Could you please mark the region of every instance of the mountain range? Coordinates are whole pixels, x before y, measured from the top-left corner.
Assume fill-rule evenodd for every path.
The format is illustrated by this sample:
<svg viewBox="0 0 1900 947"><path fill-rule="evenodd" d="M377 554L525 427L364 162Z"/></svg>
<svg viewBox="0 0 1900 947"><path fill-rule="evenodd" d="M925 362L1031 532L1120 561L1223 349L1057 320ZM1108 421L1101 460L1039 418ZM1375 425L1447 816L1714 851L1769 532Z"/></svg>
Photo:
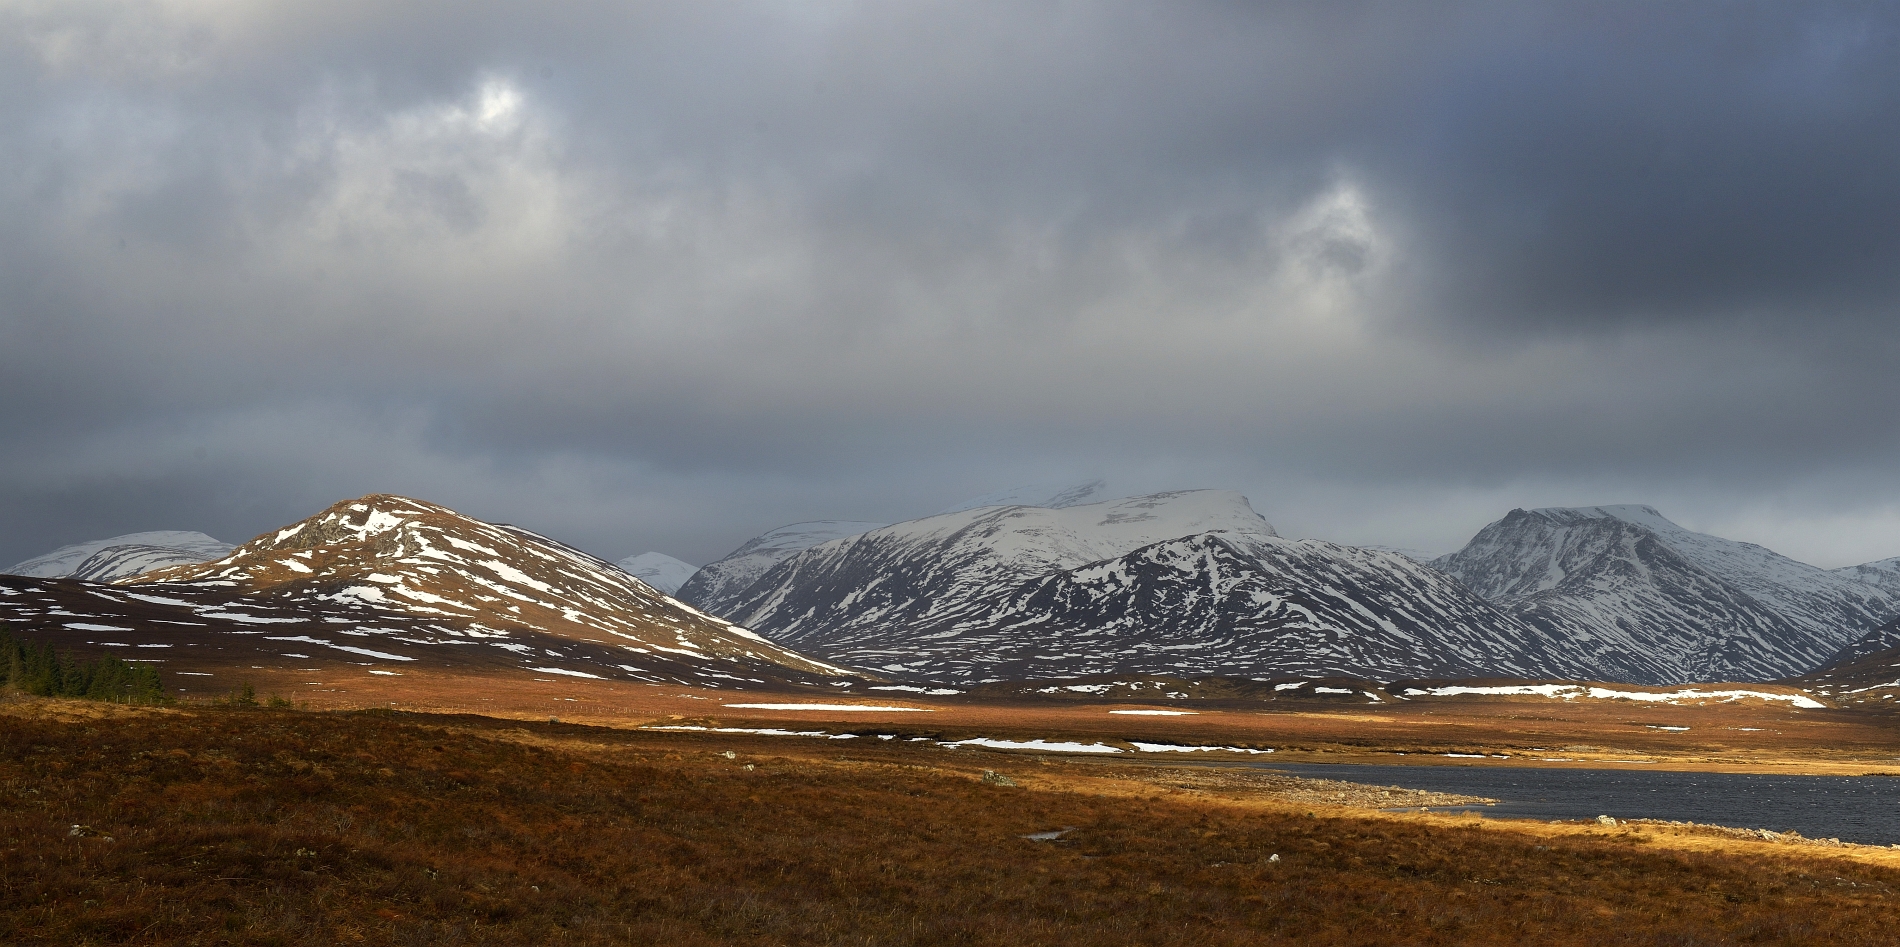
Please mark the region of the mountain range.
<svg viewBox="0 0 1900 947"><path fill-rule="evenodd" d="M0 621L103 647L169 646L259 657L420 662L412 666L478 666L611 679L707 684L844 683L869 676L962 686L1001 681L1098 675L1220 675L1259 679L1350 677L1381 681L1494 677L1663 684L1803 678L1824 689L1900 686L1900 558L1828 571L1753 546L1687 530L1645 505L1515 510L1481 530L1462 550L1424 562L1417 553L1283 538L1237 493L1204 489L1105 501L1096 482L1075 488L1021 488L899 524L823 520L773 529L702 569L654 552L610 564L524 529L482 522L422 501L385 495L357 498L235 548L199 533L142 533L70 546L14 567L25 578L0 580ZM150 641L114 641L137 628L159 635Z"/></svg>
<svg viewBox="0 0 1900 947"><path fill-rule="evenodd" d="M1053 509L1019 506L984 507L929 517L815 545L771 567L727 608L727 615L779 641L836 662L929 680L965 683L1109 673L1455 677L1477 675L1566 676L1577 670L1539 629L1511 618L1446 575L1400 555L1282 537L1236 492L1191 490Z"/></svg>
<svg viewBox="0 0 1900 947"><path fill-rule="evenodd" d="M727 576L716 597L694 597L707 586L696 577L681 595L789 645L851 665L932 680L966 682L1099 673L1213 673L1259 675L1352 675L1378 679L1491 675L1664 684L1722 680L1765 681L1805 674L1900 610L1900 559L1825 571L1762 548L1684 529L1645 505L1514 511L1481 531L1463 550L1425 562L1417 553L1282 539L1237 494L1193 491L1068 507L1059 513L1022 506L976 507L780 550L749 586ZM1128 529L1129 510L1141 508L1140 528Z"/></svg>

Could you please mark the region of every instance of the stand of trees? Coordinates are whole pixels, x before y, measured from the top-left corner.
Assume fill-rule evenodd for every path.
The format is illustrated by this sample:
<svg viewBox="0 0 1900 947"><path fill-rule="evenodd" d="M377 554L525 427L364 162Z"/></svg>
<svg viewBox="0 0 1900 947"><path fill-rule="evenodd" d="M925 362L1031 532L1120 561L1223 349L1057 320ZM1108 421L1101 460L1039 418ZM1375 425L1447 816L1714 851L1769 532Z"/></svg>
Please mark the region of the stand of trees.
<svg viewBox="0 0 1900 947"><path fill-rule="evenodd" d="M57 696L133 702L159 702L165 697L158 670L150 665L129 663L108 655L93 659L57 652L50 644L32 644L0 629L0 692L19 692L39 696Z"/></svg>

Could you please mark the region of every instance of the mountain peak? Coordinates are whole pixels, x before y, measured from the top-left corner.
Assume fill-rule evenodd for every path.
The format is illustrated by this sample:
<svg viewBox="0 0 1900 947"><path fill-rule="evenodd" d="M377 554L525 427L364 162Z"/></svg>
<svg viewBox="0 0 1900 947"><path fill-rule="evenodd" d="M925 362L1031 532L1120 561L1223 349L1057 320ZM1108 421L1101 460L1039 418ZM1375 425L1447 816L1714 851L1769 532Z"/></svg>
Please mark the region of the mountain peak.
<svg viewBox="0 0 1900 947"><path fill-rule="evenodd" d="M1892 611L1898 599L1861 573L1829 572L1785 557L1763 547L1689 530L1665 518L1652 505L1628 504L1570 508L1520 509L1485 527L1462 549L1431 563L1519 617L1590 644L1604 660L1622 660L1635 655L1654 662L1659 679L1771 679L1807 670Z"/></svg>
<svg viewBox="0 0 1900 947"><path fill-rule="evenodd" d="M939 513L954 513L987 507L1024 506L1057 509L1099 502L1106 499L1106 481L1098 479L1078 484L1036 484L1020 486L972 498L944 509Z"/></svg>
<svg viewBox="0 0 1900 947"><path fill-rule="evenodd" d="M1591 519L1612 519L1660 531L1686 531L1683 527L1669 520L1652 506L1640 504L1621 504L1566 508L1538 508L1526 512L1557 522L1572 522Z"/></svg>
<svg viewBox="0 0 1900 947"><path fill-rule="evenodd" d="M390 494L373 494L351 500L340 501L314 516L253 540L245 546L273 550L295 550L314 549L350 542L362 542L394 532L409 524L432 518L475 524L479 522L445 507L411 498Z"/></svg>
<svg viewBox="0 0 1900 947"><path fill-rule="evenodd" d="M748 630L703 613L665 595L605 561L521 528L484 522L439 505L401 496L377 494L338 503L307 519L257 537L216 561L149 572L125 584L169 583L234 588L256 599L311 612L359 609L426 617L445 639L508 639L512 636L537 635L610 647L629 675L708 673L708 667L757 668L757 673L839 676L845 672L773 645ZM515 648L518 644L504 640L496 647Z"/></svg>

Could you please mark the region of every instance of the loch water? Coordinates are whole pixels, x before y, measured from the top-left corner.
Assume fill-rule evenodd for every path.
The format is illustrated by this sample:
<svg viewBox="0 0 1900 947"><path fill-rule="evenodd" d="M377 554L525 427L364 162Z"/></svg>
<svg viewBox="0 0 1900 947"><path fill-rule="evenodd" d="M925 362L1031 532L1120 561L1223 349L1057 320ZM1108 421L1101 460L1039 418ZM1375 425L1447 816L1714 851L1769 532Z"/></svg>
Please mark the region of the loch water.
<svg viewBox="0 0 1900 947"><path fill-rule="evenodd" d="M1837 838L1845 842L1885 845L1900 843L1900 776L1808 776L1472 765L1275 764L1259 763L1253 767L1292 775L1482 796L1500 800L1499 804L1480 808L1483 815L1502 818L1589 819L1605 814L1620 819L1657 819L1797 833L1810 838Z"/></svg>

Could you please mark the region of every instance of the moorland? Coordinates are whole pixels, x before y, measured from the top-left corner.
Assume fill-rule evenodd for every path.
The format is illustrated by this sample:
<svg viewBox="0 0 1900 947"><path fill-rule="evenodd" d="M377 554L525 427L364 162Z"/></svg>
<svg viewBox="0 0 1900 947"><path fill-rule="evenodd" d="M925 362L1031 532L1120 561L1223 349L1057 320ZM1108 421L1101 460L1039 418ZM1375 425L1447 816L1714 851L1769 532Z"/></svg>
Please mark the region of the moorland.
<svg viewBox="0 0 1900 947"><path fill-rule="evenodd" d="M1504 821L1457 814L1384 811L1392 803L1317 792L1162 763L944 747L897 733L1184 739L1274 740L1289 754L1323 757L1467 745L1509 718L1546 736L1596 728L1598 745L1665 756L1684 732L1630 726L1650 711L1782 723L1782 733L1751 750L1704 739L1674 765L1841 766L1895 756L1879 719L1766 706L1597 708L1501 701L1430 708L1292 707L1270 712L1204 707L1193 717L1111 717L1103 705L900 703L935 710L878 715L803 713L726 707L735 697L647 687L636 692L505 693L490 714L409 709L268 708L232 701L152 707L13 696L0 708L0 942L212 944L666 943L671 944L1487 944L1890 943L1900 852L1864 846L1812 847L1753 840L1705 827ZM773 729L775 723L840 733L853 726L894 736L838 740L654 727Z"/></svg>

